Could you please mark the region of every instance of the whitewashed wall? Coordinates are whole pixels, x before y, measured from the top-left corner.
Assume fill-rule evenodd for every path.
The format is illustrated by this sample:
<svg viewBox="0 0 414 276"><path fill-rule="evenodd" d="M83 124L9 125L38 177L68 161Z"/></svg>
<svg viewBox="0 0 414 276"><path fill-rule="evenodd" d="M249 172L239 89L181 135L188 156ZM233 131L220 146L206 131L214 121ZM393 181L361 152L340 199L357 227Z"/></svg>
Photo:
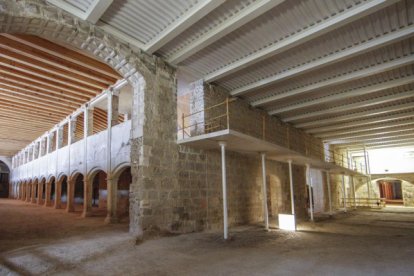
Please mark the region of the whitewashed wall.
<svg viewBox="0 0 414 276"><path fill-rule="evenodd" d="M85 155L84 139L67 146L13 169L11 178L12 182L16 182L34 179L40 179L44 178L48 179L53 176L58 177L63 175L70 176L77 172L89 176L91 172L97 169L103 170L108 173L106 160L107 152L107 131L103 131L87 138L87 149L86 158L87 164L85 173L84 159ZM111 152L111 173L121 166L130 164L130 143L131 121L127 121L116 126L112 127Z"/></svg>

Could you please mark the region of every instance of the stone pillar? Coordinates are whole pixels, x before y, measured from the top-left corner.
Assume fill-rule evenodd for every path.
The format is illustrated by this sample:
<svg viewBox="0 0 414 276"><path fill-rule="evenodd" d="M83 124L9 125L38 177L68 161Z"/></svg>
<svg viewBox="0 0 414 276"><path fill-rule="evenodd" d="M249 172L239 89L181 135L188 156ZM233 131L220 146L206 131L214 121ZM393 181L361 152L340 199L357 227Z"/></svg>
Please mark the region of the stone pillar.
<svg viewBox="0 0 414 276"><path fill-rule="evenodd" d="M117 195L118 187L118 179L113 179L110 174L108 174L107 179L107 216L105 220L106 223L114 223L118 222L117 211L117 203L118 199Z"/></svg>
<svg viewBox="0 0 414 276"><path fill-rule="evenodd" d="M70 177L72 178L68 178L67 185L67 206L66 211L69 212L73 212L75 211L74 200L75 183L76 179L75 177Z"/></svg>
<svg viewBox="0 0 414 276"><path fill-rule="evenodd" d="M89 181L87 177L84 177L84 201L82 217L90 217L92 214L92 182Z"/></svg>
<svg viewBox="0 0 414 276"><path fill-rule="evenodd" d="M28 183L26 189L26 201L29 202L31 201L31 197L32 185L34 184Z"/></svg>
<svg viewBox="0 0 414 276"><path fill-rule="evenodd" d="M116 125L120 122L118 121L119 115L119 94L118 96L119 91L115 91L110 100L109 96L108 99L108 105L110 105L110 111L112 112L108 112L108 116L110 116L110 125L111 127Z"/></svg>
<svg viewBox="0 0 414 276"><path fill-rule="evenodd" d="M25 196L25 187L24 183L21 183L21 193L20 200L24 200Z"/></svg>
<svg viewBox="0 0 414 276"><path fill-rule="evenodd" d="M92 186L88 178L88 166L87 161L88 147L87 140L88 136L93 135L93 110L86 107L84 111L84 203L82 217L88 217L92 215Z"/></svg>
<svg viewBox="0 0 414 276"><path fill-rule="evenodd" d="M37 204L41 205L43 202L42 196L43 194L43 188L44 182L42 181L38 183L38 193Z"/></svg>
<svg viewBox="0 0 414 276"><path fill-rule="evenodd" d="M93 135L93 131L94 119L93 114L94 116L94 108L87 107L85 110L84 115L84 126L85 130L84 135L87 137Z"/></svg>
<svg viewBox="0 0 414 276"><path fill-rule="evenodd" d="M51 206L51 189L52 181L48 181L50 182L46 182L46 184L45 199L44 206Z"/></svg>
<svg viewBox="0 0 414 276"><path fill-rule="evenodd" d="M55 197L54 208L56 209L60 209L61 207L61 195L63 179L62 177L61 180L56 181L55 193Z"/></svg>
<svg viewBox="0 0 414 276"><path fill-rule="evenodd" d="M76 142L76 135L75 137L76 131L76 118L70 118L69 122L68 123L68 144L70 145Z"/></svg>
<svg viewBox="0 0 414 276"><path fill-rule="evenodd" d="M28 183L25 183L24 188L24 194L23 201L27 201L28 195Z"/></svg>
<svg viewBox="0 0 414 276"><path fill-rule="evenodd" d="M111 127L118 123L118 118L119 114L118 110L119 102L119 98L117 95L113 95L112 91L108 91L107 95L108 105L108 116L107 120L108 124L107 141L107 154L106 158L107 166L107 216L105 220L106 223L115 223L118 221L117 214L117 193L118 179L112 179L111 152Z"/></svg>
<svg viewBox="0 0 414 276"><path fill-rule="evenodd" d="M36 193L36 188L38 187L35 187L39 184L36 185L34 182L32 185L31 197L31 201L32 203L36 203L36 197L35 199Z"/></svg>
<svg viewBox="0 0 414 276"><path fill-rule="evenodd" d="M63 127L59 126L61 127L58 127L57 131L56 148L57 149L58 149L62 148L63 142L63 135L64 131Z"/></svg>
<svg viewBox="0 0 414 276"><path fill-rule="evenodd" d="M53 131L51 134L50 132L47 138L47 141L46 154L48 154L52 152L53 150L53 142L55 134Z"/></svg>

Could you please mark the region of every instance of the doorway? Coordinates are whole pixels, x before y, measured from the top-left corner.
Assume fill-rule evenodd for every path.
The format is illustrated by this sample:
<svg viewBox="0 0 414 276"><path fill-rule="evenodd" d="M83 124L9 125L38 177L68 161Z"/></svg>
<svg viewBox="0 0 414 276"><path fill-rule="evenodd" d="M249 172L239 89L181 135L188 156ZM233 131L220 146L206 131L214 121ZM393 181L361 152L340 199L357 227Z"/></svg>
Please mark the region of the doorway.
<svg viewBox="0 0 414 276"><path fill-rule="evenodd" d="M378 182L380 194L380 197L385 199L386 204L389 205L403 205L402 186L402 181L398 180L379 180Z"/></svg>

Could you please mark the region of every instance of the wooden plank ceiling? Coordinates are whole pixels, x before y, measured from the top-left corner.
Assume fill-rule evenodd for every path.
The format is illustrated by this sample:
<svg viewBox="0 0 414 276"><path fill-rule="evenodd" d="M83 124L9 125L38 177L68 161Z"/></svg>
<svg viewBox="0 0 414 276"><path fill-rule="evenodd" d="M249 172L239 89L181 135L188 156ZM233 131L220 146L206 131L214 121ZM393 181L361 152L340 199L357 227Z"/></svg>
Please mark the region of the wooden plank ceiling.
<svg viewBox="0 0 414 276"><path fill-rule="evenodd" d="M11 156L44 133L85 103L121 78L112 68L98 61L80 53L35 36L0 34L0 155ZM106 126L105 110L94 110L94 133ZM78 124L79 134L81 133L80 124Z"/></svg>

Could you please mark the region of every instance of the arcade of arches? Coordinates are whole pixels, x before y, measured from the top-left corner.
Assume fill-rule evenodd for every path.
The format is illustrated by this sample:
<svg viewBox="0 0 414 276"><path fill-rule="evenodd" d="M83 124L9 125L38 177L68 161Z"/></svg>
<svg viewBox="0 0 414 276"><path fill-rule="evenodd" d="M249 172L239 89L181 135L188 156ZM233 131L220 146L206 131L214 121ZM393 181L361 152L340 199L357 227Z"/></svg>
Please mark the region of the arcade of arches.
<svg viewBox="0 0 414 276"><path fill-rule="evenodd" d="M20 183L16 187L18 190L16 198L20 200L59 209L64 209L68 212L76 212L81 213L83 217L94 216L101 216L106 217L108 196L107 187L107 174L100 169L91 176L87 176L85 181L84 176L79 173L69 178L65 175L61 176L57 179L53 176L48 180L44 178L40 179L33 179ZM130 185L132 180L130 167L125 167L114 180L117 186L116 200L112 200L117 204L115 208L116 215L113 219L124 221L129 219L129 197ZM84 191L92 191L87 193Z"/></svg>

